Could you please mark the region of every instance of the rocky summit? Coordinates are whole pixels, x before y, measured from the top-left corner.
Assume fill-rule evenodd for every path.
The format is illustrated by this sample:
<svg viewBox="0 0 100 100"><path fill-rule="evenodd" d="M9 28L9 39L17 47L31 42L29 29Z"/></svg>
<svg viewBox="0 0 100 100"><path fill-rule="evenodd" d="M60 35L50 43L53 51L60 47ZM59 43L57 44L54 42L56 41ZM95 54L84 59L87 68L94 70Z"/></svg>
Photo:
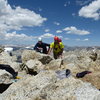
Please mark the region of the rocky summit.
<svg viewBox="0 0 100 100"><path fill-rule="evenodd" d="M95 52L91 50L82 49L80 50L76 49L78 50L68 51L64 52L63 57L64 58L55 60L52 56L44 54L41 54L32 50L26 50L20 51L22 52L17 55L16 56L15 50L12 54L12 55L5 51L1 50L0 55L0 64L6 65L10 65L17 73L18 71L18 76L19 78L14 79L10 73L8 71L0 69L0 100L100 100L100 49ZM77 74L82 76L80 77L76 77ZM88 73L89 72L87 71L91 72L92 73ZM88 72L87 73L85 73L84 72Z"/></svg>

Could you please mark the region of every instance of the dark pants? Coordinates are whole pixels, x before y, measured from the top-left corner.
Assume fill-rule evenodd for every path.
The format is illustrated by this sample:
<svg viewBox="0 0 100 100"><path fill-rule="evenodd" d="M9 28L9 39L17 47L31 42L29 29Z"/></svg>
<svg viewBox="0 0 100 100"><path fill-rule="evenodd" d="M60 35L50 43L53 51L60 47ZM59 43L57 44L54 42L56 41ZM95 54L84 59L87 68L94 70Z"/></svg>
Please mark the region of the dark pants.
<svg viewBox="0 0 100 100"><path fill-rule="evenodd" d="M18 73L16 72L15 71L12 67L9 66L11 65L8 65L0 64L0 69L5 70L11 74L13 74L11 75L15 78L16 77Z"/></svg>
<svg viewBox="0 0 100 100"><path fill-rule="evenodd" d="M55 59L58 59L62 54L62 52L57 52L59 53L53 52L53 55Z"/></svg>

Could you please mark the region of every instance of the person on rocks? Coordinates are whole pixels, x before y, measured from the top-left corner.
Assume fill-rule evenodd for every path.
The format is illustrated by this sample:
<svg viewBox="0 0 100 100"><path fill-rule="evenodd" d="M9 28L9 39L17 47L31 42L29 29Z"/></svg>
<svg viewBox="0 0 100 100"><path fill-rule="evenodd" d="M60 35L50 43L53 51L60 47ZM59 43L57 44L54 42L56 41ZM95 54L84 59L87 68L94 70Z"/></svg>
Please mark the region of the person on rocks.
<svg viewBox="0 0 100 100"><path fill-rule="evenodd" d="M38 38L38 44L37 42L34 48L34 50L41 53L48 54L48 51L50 47L50 44L49 44L42 42L42 38Z"/></svg>
<svg viewBox="0 0 100 100"><path fill-rule="evenodd" d="M54 43L53 41L50 45L50 49L48 53L49 55L53 49L53 55L55 59L60 58L61 57L62 59L62 55L64 48L64 46L62 42L61 43L61 39L60 41L59 39L56 35L54 38Z"/></svg>
<svg viewBox="0 0 100 100"><path fill-rule="evenodd" d="M19 72L15 72L15 70L11 67L9 66L11 65L1 64L0 65L0 69L5 70L11 74L12 74L13 78L15 79L19 79L18 75L17 77L18 73Z"/></svg>

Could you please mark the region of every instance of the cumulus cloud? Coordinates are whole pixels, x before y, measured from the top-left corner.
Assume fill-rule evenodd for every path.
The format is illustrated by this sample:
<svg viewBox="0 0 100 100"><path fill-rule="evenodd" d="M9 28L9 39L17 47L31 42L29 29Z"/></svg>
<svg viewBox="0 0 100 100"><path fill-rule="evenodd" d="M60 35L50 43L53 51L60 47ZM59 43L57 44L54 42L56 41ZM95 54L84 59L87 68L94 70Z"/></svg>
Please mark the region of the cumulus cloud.
<svg viewBox="0 0 100 100"><path fill-rule="evenodd" d="M62 33L62 30L57 30L56 33Z"/></svg>
<svg viewBox="0 0 100 100"><path fill-rule="evenodd" d="M15 30L14 32L5 34L5 40L11 40L9 39L13 40L11 39L15 40L19 41L17 40L23 40L21 39L26 40L32 40L34 38L32 36L28 36L24 34L17 34Z"/></svg>
<svg viewBox="0 0 100 100"><path fill-rule="evenodd" d="M61 24L58 22L54 22L55 25L59 26Z"/></svg>
<svg viewBox="0 0 100 100"><path fill-rule="evenodd" d="M5 40L8 40L8 38L10 42L12 37L13 41L14 40L18 38L21 39L22 42L24 40L27 39L29 40L30 38L31 37L24 34L18 34L14 32L12 33L8 33L8 31L15 30L20 30L24 27L26 26L29 27L40 26L44 23L43 22L47 20L48 19L44 18L39 14L37 14L33 11L26 9L24 9L20 7L15 7L14 9L9 5L11 4L8 4L7 0L0 0L0 35L3 36ZM0 39L1 41L1 37Z"/></svg>
<svg viewBox="0 0 100 100"><path fill-rule="evenodd" d="M66 28L62 30L66 31L67 34L71 34L82 35L86 35L90 34L90 32L85 30L80 30L73 26L69 27L66 27Z"/></svg>
<svg viewBox="0 0 100 100"><path fill-rule="evenodd" d="M24 34L19 34L15 32L17 31L15 31L11 33L1 33L0 31L0 43L9 44L27 44L31 42L34 42L35 37L26 35Z"/></svg>
<svg viewBox="0 0 100 100"><path fill-rule="evenodd" d="M55 35L48 33L46 33L44 34L39 37L46 38L54 38ZM63 38L63 36L58 36L59 38Z"/></svg>
<svg viewBox="0 0 100 100"><path fill-rule="evenodd" d="M49 33L46 33L42 35L39 37L45 38L49 38L54 37L54 35Z"/></svg>
<svg viewBox="0 0 100 100"><path fill-rule="evenodd" d="M96 0L94 1L88 5L83 7L79 10L79 16L80 16L87 18L93 18L95 20L99 20L100 18L100 0Z"/></svg>

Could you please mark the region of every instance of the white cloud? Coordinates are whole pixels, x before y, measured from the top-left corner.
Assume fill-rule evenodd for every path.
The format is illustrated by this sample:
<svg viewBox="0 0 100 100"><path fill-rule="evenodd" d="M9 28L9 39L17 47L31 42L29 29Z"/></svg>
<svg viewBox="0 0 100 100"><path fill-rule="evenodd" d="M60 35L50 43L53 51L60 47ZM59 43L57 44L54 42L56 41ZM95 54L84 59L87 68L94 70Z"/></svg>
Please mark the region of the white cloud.
<svg viewBox="0 0 100 100"><path fill-rule="evenodd" d="M54 23L55 25L59 26L60 24L61 23L55 22Z"/></svg>
<svg viewBox="0 0 100 100"><path fill-rule="evenodd" d="M66 28L62 30L66 31L66 33L71 34L82 35L86 35L91 33L85 30L80 30L73 26L70 27L66 27Z"/></svg>
<svg viewBox="0 0 100 100"><path fill-rule="evenodd" d="M84 39L78 39L80 38L74 40L79 41L89 41L89 39L88 38Z"/></svg>
<svg viewBox="0 0 100 100"><path fill-rule="evenodd" d="M87 6L82 7L79 11L79 16L81 16L87 18L93 18L95 20L99 20L100 18L100 0L96 0L94 1Z"/></svg>
<svg viewBox="0 0 100 100"><path fill-rule="evenodd" d="M89 39L87 38L82 41L89 41Z"/></svg>
<svg viewBox="0 0 100 100"><path fill-rule="evenodd" d="M14 9L8 10L10 9L5 9L10 11L8 12L9 11L5 11L5 14L1 13L4 11L0 10L0 16L1 14L0 19L1 23L0 21L0 28L3 24L4 27L5 25L7 30L16 29L16 30L20 29L25 26L31 27L29 26L33 27L31 26L41 26L44 21L46 21L46 18L42 18L39 14L37 14L34 12L27 9L24 9L20 7L16 7L16 9L12 10ZM2 9L4 9L3 7Z"/></svg>
<svg viewBox="0 0 100 100"><path fill-rule="evenodd" d="M46 33L44 34L39 37L46 38L54 38L55 35L48 33ZM63 38L63 36L58 36L59 38Z"/></svg>
<svg viewBox="0 0 100 100"><path fill-rule="evenodd" d="M26 40L30 40L34 38L32 36L28 36L24 34L18 34L15 32L11 32L13 33L9 33L5 34L5 40L11 40L9 39L13 40L11 39L15 40L19 41L17 40L23 40L21 39Z"/></svg>
<svg viewBox="0 0 100 100"><path fill-rule="evenodd" d="M46 29L43 31L48 32L50 31L50 29Z"/></svg>
<svg viewBox="0 0 100 100"><path fill-rule="evenodd" d="M39 37L45 38L49 38L54 37L54 35L49 33L46 33L42 35Z"/></svg>
<svg viewBox="0 0 100 100"><path fill-rule="evenodd" d="M76 0L76 4L82 6L87 4L91 2L93 0L88 0L84 1L80 0Z"/></svg>
<svg viewBox="0 0 100 100"><path fill-rule="evenodd" d="M18 34L14 32L12 33L8 33L8 31L15 30L20 30L25 26L29 27L40 26L44 23L43 22L47 20L48 19L44 18L39 14L37 14L33 11L26 9L24 9L20 7L15 7L14 9L8 4L7 0L0 0L0 34L3 38L4 37L5 40L3 41L7 41L7 40L11 41L12 38L14 42L16 38L17 43L18 42L20 42L17 40L21 39L21 41L24 41L26 39L27 41L27 38L30 42L31 38L31 37L24 34ZM0 36L0 40L2 39ZM1 40L0 42L2 42Z"/></svg>
<svg viewBox="0 0 100 100"><path fill-rule="evenodd" d="M0 42L2 42L7 44L11 43L9 44L28 44L28 42L31 43L29 42L34 42L35 37L26 35L24 34L17 34L15 30L14 32L10 33L1 33L0 31Z"/></svg>
<svg viewBox="0 0 100 100"><path fill-rule="evenodd" d="M56 33L62 33L62 30L57 30Z"/></svg>

